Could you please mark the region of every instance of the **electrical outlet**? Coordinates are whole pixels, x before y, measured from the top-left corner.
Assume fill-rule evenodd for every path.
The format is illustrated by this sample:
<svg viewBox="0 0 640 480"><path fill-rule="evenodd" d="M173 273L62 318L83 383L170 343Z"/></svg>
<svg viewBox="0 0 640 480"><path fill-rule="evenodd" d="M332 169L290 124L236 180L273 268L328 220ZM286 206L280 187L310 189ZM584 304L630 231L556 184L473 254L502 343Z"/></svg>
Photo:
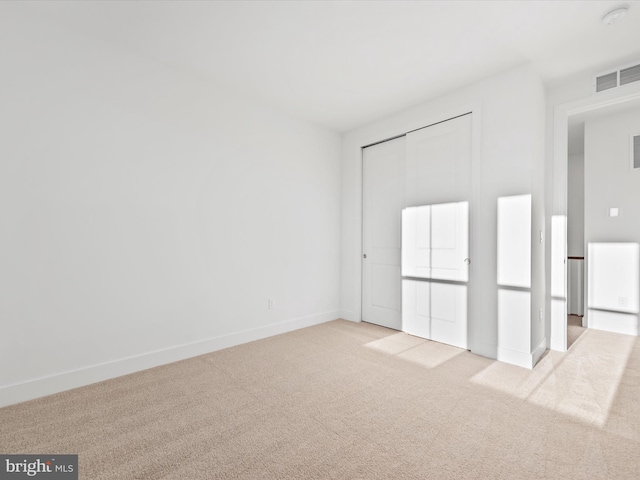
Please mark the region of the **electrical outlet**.
<svg viewBox="0 0 640 480"><path fill-rule="evenodd" d="M274 309L275 307L275 299L271 298L269 298L268 301L268 309Z"/></svg>

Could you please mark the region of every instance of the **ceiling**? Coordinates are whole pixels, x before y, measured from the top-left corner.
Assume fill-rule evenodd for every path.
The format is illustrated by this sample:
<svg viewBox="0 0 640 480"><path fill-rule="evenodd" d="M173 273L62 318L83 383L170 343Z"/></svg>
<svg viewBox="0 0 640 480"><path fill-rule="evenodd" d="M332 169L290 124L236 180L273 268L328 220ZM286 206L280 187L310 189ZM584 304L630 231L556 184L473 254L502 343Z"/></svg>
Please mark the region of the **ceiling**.
<svg viewBox="0 0 640 480"><path fill-rule="evenodd" d="M13 3L23 14L40 16L82 34L109 41L257 101L338 132L344 132L514 66L530 62L547 84L552 86L568 76L583 74L589 76L625 61L640 60L640 1L627 1L631 12L616 25L606 26L599 21L605 12L621 4L615 1L301 1L63 1L50 0Z"/></svg>

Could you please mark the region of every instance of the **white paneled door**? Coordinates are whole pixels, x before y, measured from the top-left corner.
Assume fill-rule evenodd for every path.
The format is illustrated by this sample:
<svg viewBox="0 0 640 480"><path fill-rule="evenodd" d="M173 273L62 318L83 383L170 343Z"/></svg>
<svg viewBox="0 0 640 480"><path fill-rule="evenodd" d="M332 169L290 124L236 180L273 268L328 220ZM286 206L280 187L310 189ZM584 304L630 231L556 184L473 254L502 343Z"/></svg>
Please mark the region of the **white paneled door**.
<svg viewBox="0 0 640 480"><path fill-rule="evenodd" d="M431 205L431 253L432 259L431 278L435 280L448 280L464 282L469 281L469 204L466 200L461 202Z"/></svg>
<svg viewBox="0 0 640 480"><path fill-rule="evenodd" d="M467 201L454 203L408 207L402 211L402 238L401 269L403 277L410 277L467 282L469 278L469 205Z"/></svg>
<svg viewBox="0 0 640 480"><path fill-rule="evenodd" d="M471 170L472 166L472 115L466 115L406 134L407 149L406 190L407 208L402 212L407 221L403 226L403 260L402 303L403 330L411 334L463 348L468 348L468 311L470 255L470 216L472 196ZM403 262L411 260L411 254L404 251L413 247L415 243L416 275L406 274L415 268ZM429 222L428 227L420 222ZM416 235L415 242L410 237Z"/></svg>
<svg viewBox="0 0 640 480"><path fill-rule="evenodd" d="M402 237L402 308L403 330L410 334L467 349L467 310L469 257L468 244L469 235L468 226L468 202L409 207L403 210Z"/></svg>
<svg viewBox="0 0 640 480"><path fill-rule="evenodd" d="M401 212L403 207L405 186L405 138L401 137L363 149L363 203L362 320L398 330L402 329L401 308L401 280L400 263L401 241Z"/></svg>
<svg viewBox="0 0 640 480"><path fill-rule="evenodd" d="M441 282L417 280L405 278L402 282L403 331L416 336L466 349L468 345L467 315L468 289L467 285Z"/></svg>

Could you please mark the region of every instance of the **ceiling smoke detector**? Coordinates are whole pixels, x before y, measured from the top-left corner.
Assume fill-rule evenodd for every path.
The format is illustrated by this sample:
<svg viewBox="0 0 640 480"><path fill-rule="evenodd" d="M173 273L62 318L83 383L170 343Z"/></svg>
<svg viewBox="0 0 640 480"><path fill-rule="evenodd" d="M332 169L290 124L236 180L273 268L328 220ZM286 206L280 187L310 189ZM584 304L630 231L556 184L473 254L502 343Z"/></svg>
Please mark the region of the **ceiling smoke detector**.
<svg viewBox="0 0 640 480"><path fill-rule="evenodd" d="M610 25L618 21L625 16L628 12L629 8L625 5L626 6L621 6L614 9L605 14L601 19L602 23L606 25Z"/></svg>

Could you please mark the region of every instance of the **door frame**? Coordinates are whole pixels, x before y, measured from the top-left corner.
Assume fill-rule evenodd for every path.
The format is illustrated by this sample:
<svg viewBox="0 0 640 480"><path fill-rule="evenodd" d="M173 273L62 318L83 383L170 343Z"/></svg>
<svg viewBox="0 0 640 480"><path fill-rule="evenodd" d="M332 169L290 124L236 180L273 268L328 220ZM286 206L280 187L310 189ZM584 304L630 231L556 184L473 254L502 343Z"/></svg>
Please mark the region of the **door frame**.
<svg viewBox="0 0 640 480"><path fill-rule="evenodd" d="M343 312L353 320L362 322L363 278L363 212L364 180L363 176L364 148L403 136L410 132L434 125L468 114L472 114L471 129L471 194L469 212L469 238L478 238L475 228L475 220L478 216L480 193L480 173L482 146L481 140L482 114L481 102L471 102L456 108L437 113L407 122L400 122L394 127L384 128L378 133L360 141L359 150L359 160L355 174L359 180L356 184L358 189L356 193L358 202L357 217L359 226L356 230L357 253L353 259L357 264L355 280L356 292L360 292L356 312ZM469 322L467 331L468 341L468 350L473 348L474 329L473 322ZM471 293L468 299L468 309L472 310L474 304L473 289L469 289ZM470 240L469 247L469 258L474 259L474 244ZM474 268L472 267L469 273L469 285L475 280Z"/></svg>
<svg viewBox="0 0 640 480"><path fill-rule="evenodd" d="M568 248L567 241L568 185L568 128L569 118L574 115L596 112L602 109L625 103L640 101L640 85L632 83L573 101L559 105L554 108L553 141L553 203L552 214L554 218L560 218L556 245L551 244L551 249L559 249L558 253L551 251L550 256L551 278L553 284L554 274L560 283L560 295L554 296L552 288L547 289L551 307L549 339L549 349L563 352L567 350L567 311L568 265L566 261ZM551 239L555 235L552 230Z"/></svg>

